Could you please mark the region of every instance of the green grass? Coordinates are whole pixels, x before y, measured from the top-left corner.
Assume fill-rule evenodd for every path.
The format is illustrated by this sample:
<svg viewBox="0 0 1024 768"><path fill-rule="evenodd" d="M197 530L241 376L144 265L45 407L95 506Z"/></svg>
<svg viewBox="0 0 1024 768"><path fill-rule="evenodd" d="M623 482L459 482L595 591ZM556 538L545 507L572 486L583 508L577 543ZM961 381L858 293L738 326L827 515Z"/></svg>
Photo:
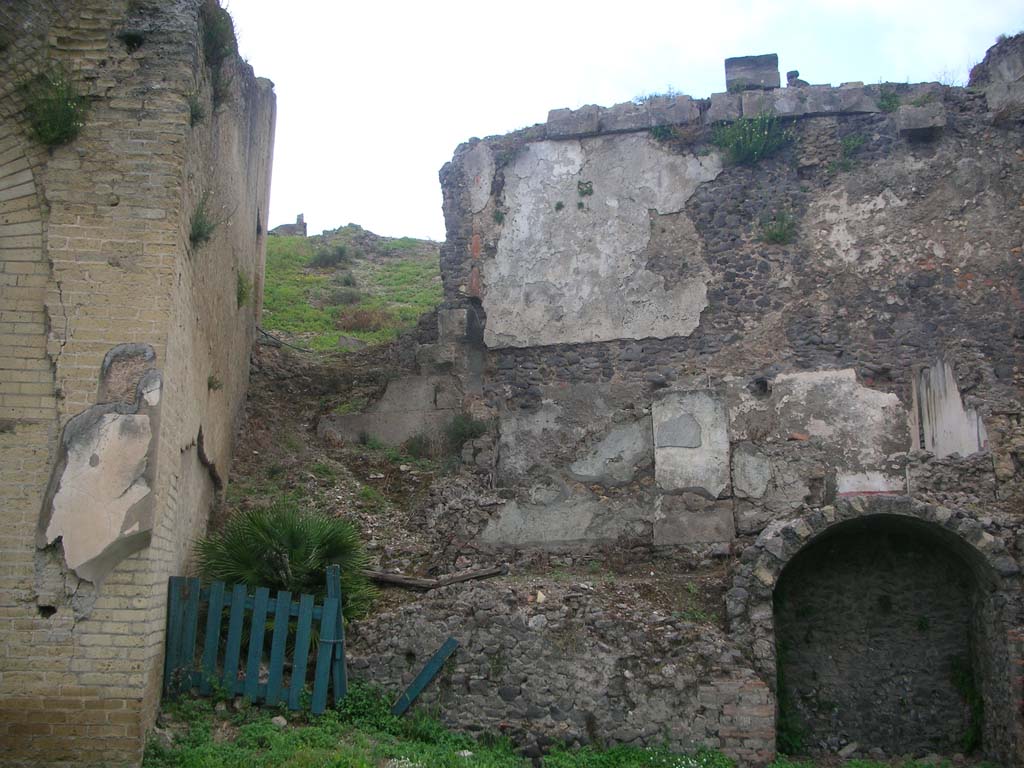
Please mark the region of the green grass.
<svg viewBox="0 0 1024 768"><path fill-rule="evenodd" d="M387 342L395 338L403 330L413 327L421 315L439 304L442 293L437 262L425 259L402 259L382 264L359 263L361 297L357 302L333 303L330 297L336 289L331 283L335 273L332 269L319 269L309 266L315 255L312 244L303 237L272 237L268 239L264 294L263 327L299 336L304 344L317 351L336 350L341 335L353 336L369 343ZM374 330L343 331L338 328L339 318L358 310L380 313L384 325ZM403 238L389 242L399 244L399 250L411 247L419 241Z"/></svg>
<svg viewBox="0 0 1024 768"><path fill-rule="evenodd" d="M277 710L252 707L233 714L215 714L210 700L183 700L164 709L178 725L170 747L150 738L143 762L144 768L375 768L394 758L430 768L530 768L532 761L517 755L511 742L497 738L476 739L450 731L429 713L415 709L403 719L389 714L389 697L374 688L355 681L340 708L281 729L270 723ZM692 756L675 755L663 749L617 747L607 750L588 748L576 752L562 751L545 758L547 768L642 768L657 766L685 768L732 768L733 762L716 751L701 751ZM469 756L459 755L464 751L473 753Z"/></svg>

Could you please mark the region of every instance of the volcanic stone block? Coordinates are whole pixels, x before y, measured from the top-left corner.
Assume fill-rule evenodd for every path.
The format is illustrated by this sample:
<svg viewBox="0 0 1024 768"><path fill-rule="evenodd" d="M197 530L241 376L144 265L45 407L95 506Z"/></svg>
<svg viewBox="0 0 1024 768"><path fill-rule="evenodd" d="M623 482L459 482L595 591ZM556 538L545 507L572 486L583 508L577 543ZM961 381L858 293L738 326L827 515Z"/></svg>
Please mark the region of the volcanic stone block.
<svg viewBox="0 0 1024 768"><path fill-rule="evenodd" d="M725 63L726 85L727 91L732 92L745 90L779 88L781 83L777 54L771 53L762 55L726 58Z"/></svg>
<svg viewBox="0 0 1024 768"><path fill-rule="evenodd" d="M595 105L586 105L577 110L565 109L558 109L549 111L546 132L547 139L570 138L597 134L599 130L599 122L602 109Z"/></svg>
<svg viewBox="0 0 1024 768"><path fill-rule="evenodd" d="M728 419L724 398L718 393L708 390L669 392L655 401L652 408L655 448L655 475L658 486L667 491L691 491L713 499L717 497L729 487L729 458Z"/></svg>
<svg viewBox="0 0 1024 768"><path fill-rule="evenodd" d="M601 132L620 132L640 130L645 130L651 126L651 117L646 104L636 104L632 102L624 102L600 111L599 126Z"/></svg>
<svg viewBox="0 0 1024 768"><path fill-rule="evenodd" d="M735 531L732 500L710 501L691 494L684 494L680 496L663 496L655 511L653 538L656 546L705 543L715 543L728 542L735 538Z"/></svg>
<svg viewBox="0 0 1024 768"><path fill-rule="evenodd" d="M652 125L686 124L697 121L700 116L700 109L691 97L684 95L677 96L657 96L650 99L646 102L650 115Z"/></svg>
<svg viewBox="0 0 1024 768"><path fill-rule="evenodd" d="M897 124L901 135L914 139L928 139L934 137L946 124L945 110L941 103L931 103L920 106L905 105L900 107L897 113Z"/></svg>
<svg viewBox="0 0 1024 768"><path fill-rule="evenodd" d="M742 114L740 94L728 93L718 93L710 95L710 107L705 114L704 118L706 123L711 124L726 121L733 121L739 119Z"/></svg>

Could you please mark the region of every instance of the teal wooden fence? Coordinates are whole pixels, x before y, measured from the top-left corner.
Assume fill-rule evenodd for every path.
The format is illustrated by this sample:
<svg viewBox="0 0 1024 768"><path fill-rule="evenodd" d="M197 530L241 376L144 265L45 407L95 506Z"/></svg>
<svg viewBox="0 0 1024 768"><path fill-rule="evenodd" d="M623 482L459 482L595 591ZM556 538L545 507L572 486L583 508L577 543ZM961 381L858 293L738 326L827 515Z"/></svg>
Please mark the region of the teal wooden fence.
<svg viewBox="0 0 1024 768"><path fill-rule="evenodd" d="M318 602L315 596L281 591L272 597L268 588L258 588L251 594L245 585L228 586L218 581L203 587L197 578L171 577L169 583L167 631L163 687L165 697L195 689L202 695L211 695L215 690L229 696L242 695L254 703L285 704L293 711L308 706L315 715L325 711L331 687L338 703L347 693L340 573L337 566L329 566L327 574L327 596ZM306 681L312 647L316 647L311 691ZM268 622L272 625L269 650L266 646ZM227 613L227 632L222 633Z"/></svg>

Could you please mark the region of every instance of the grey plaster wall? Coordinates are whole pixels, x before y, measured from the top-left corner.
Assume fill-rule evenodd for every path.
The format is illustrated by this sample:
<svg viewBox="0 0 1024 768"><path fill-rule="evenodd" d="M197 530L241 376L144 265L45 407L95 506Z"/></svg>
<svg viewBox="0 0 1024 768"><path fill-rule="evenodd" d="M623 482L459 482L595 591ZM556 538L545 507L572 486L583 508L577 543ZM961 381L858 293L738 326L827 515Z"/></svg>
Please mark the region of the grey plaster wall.
<svg viewBox="0 0 1024 768"><path fill-rule="evenodd" d="M648 267L652 215L679 214L699 183L715 178L722 169L717 153L701 157L670 152L643 133L610 138L537 142L526 145L504 172L504 193L500 205L508 211L493 258L484 260L484 308L490 318L483 337L488 347L521 346L686 335L695 328L706 302L706 267L698 252L690 253L686 280L670 285Z"/></svg>

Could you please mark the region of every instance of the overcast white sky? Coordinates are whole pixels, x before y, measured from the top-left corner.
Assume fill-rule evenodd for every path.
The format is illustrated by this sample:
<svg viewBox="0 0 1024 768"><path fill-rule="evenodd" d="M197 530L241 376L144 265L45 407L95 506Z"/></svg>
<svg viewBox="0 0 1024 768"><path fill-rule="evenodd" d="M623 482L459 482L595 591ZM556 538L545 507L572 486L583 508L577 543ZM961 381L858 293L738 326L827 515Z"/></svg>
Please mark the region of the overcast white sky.
<svg viewBox="0 0 1024 768"><path fill-rule="evenodd" d="M285 224L304 212L311 234L354 222L382 235L445 238L437 171L467 138L503 133L546 120L548 109L594 103L606 106L670 87L698 98L723 90L725 57L777 52L782 73L795 68L811 83L941 80L961 84L999 33L1013 34L1024 28L1024 4L1019 0L824 0L809 2L773 0L716 0L660 2L588 0L464 0L431 2L302 0L224 0L235 21L241 53L260 75L275 81L278 110L269 225Z"/></svg>

